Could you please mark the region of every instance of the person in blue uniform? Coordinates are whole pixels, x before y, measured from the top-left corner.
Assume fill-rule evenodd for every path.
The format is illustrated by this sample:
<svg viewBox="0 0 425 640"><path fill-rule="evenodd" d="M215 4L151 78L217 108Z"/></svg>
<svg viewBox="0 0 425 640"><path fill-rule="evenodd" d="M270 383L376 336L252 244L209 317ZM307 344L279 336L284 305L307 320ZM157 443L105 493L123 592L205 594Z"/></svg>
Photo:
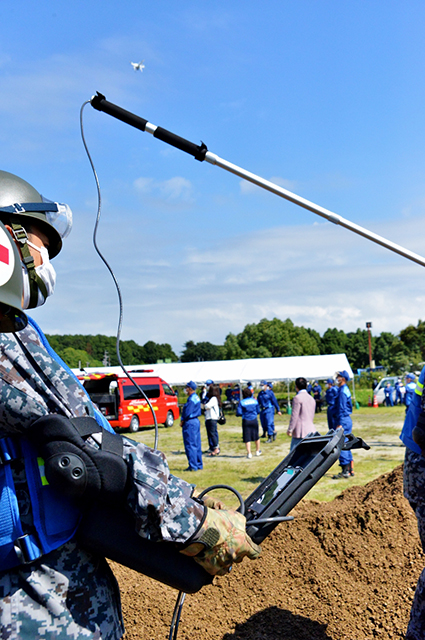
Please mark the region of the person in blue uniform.
<svg viewBox="0 0 425 640"><path fill-rule="evenodd" d="M233 401L232 400L232 390L231 386L228 386L225 390L226 401L229 402Z"/></svg>
<svg viewBox="0 0 425 640"><path fill-rule="evenodd" d="M425 420L425 412L423 390L425 382L425 366L421 372L417 383L406 408L406 416L400 438L406 448L403 471L403 482L404 496L409 502L417 518L419 534L423 550L425 551L425 463L424 450L413 440L413 431L416 426L421 427ZM412 605L407 631L405 636L406 640L417 640L425 638L425 568L419 577ZM409 378L409 385L412 381L412 374L408 374Z"/></svg>
<svg viewBox="0 0 425 640"><path fill-rule="evenodd" d="M261 383L262 388L258 395L258 401L260 408L260 420L263 431L263 437L268 436L267 444L274 441L276 437L276 432L274 422L275 409L278 415L282 415L280 409L278 402L272 388L272 383L263 380Z"/></svg>
<svg viewBox="0 0 425 640"><path fill-rule="evenodd" d="M334 430L337 426L335 421L336 417L335 415L336 407L336 398L338 394L338 388L334 386L334 381L331 377L326 382L327 387L325 396L327 405L327 412L328 430Z"/></svg>
<svg viewBox="0 0 425 640"><path fill-rule="evenodd" d="M322 388L316 380L312 388L313 396L315 400L316 404L316 408L315 413L321 412L322 408Z"/></svg>
<svg viewBox="0 0 425 640"><path fill-rule="evenodd" d="M232 390L232 401L236 407L240 400L240 388L239 384L235 384Z"/></svg>
<svg viewBox="0 0 425 640"><path fill-rule="evenodd" d="M402 384L401 379L398 379L395 383L394 387L395 389L395 402L394 400L395 405L400 404L400 406L403 402L402 394L401 390L402 388Z"/></svg>
<svg viewBox="0 0 425 640"><path fill-rule="evenodd" d="M416 387L416 382L415 384L416 376L412 373L408 373L405 377L406 383L405 388L404 403L406 407L406 414L414 396Z"/></svg>
<svg viewBox="0 0 425 640"><path fill-rule="evenodd" d="M352 404L351 393L348 387L347 383L350 377L347 371L344 370L337 373L338 393L335 406L335 417L336 427L342 427L346 436L352 433L352 421L351 417L352 411ZM339 463L341 467L341 471L333 477L333 479L348 478L354 475L353 468L353 459L352 452L342 450L339 459Z"/></svg>
<svg viewBox="0 0 425 640"><path fill-rule="evenodd" d="M384 388L385 402L386 406L394 406L393 396L394 394L394 390L389 381Z"/></svg>
<svg viewBox="0 0 425 640"><path fill-rule="evenodd" d="M185 386L185 393L189 396L182 409L181 416L181 422L184 446L189 465L186 471L194 471L203 469L202 456L202 452L199 415L201 415L201 403L196 391L197 386L195 382L191 381Z"/></svg>
<svg viewBox="0 0 425 640"><path fill-rule="evenodd" d="M259 428L257 416L260 412L260 407L258 401L252 397L252 391L247 387L243 389L242 396L243 396L237 407L236 414L238 416L242 416L242 422L243 442L245 443L247 454L247 458L252 458L251 447L251 442L255 442L256 448L256 456L261 456L259 433Z"/></svg>

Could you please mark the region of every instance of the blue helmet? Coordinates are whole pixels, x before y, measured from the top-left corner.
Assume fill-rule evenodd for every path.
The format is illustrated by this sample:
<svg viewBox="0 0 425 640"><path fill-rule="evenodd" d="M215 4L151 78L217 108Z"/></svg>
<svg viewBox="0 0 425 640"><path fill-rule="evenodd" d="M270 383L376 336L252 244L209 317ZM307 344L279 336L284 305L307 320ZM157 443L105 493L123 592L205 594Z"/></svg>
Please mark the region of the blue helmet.
<svg viewBox="0 0 425 640"><path fill-rule="evenodd" d="M350 377L347 371L345 371L347 370L337 371L337 375L342 377L345 378L346 381L349 381L350 379Z"/></svg>

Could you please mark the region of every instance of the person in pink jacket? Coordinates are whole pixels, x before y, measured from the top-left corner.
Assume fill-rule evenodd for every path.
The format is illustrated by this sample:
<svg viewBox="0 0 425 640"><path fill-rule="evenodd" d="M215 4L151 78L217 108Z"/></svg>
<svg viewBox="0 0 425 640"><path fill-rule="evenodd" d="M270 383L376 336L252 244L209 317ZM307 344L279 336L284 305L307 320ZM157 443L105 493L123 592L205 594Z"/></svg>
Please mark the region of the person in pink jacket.
<svg viewBox="0 0 425 640"><path fill-rule="evenodd" d="M300 377L295 380L295 386L297 393L292 402L292 412L287 432L287 435L292 436L290 451L294 449L302 439L315 430L313 423L315 413L316 405L314 398L307 392L307 379Z"/></svg>

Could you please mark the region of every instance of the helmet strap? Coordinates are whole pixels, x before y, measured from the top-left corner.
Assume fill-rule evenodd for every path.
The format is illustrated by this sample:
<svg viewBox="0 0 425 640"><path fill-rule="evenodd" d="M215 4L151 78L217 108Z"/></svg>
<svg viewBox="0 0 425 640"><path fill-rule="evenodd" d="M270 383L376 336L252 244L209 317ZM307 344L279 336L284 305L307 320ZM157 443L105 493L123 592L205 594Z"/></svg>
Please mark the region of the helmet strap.
<svg viewBox="0 0 425 640"><path fill-rule="evenodd" d="M19 243L22 256L22 261L27 268L29 280L30 296L29 308L34 308L37 306L38 298L38 293L40 290L45 300L48 296L47 289L42 279L38 275L35 268L34 258L31 254L27 241L28 239L26 230L19 223L11 222L14 238Z"/></svg>

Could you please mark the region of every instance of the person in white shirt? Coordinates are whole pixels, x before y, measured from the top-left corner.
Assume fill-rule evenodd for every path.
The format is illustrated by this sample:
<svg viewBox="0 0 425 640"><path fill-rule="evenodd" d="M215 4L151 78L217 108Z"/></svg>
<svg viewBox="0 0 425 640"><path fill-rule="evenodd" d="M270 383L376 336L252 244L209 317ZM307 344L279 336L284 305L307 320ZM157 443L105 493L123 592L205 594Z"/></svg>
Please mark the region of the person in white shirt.
<svg viewBox="0 0 425 640"><path fill-rule="evenodd" d="M202 407L205 411L205 424L209 446L209 456L211 457L219 455L220 451L219 444L219 439L217 425L217 421L220 415L221 401L221 394L218 385L211 384L208 389L204 403Z"/></svg>

